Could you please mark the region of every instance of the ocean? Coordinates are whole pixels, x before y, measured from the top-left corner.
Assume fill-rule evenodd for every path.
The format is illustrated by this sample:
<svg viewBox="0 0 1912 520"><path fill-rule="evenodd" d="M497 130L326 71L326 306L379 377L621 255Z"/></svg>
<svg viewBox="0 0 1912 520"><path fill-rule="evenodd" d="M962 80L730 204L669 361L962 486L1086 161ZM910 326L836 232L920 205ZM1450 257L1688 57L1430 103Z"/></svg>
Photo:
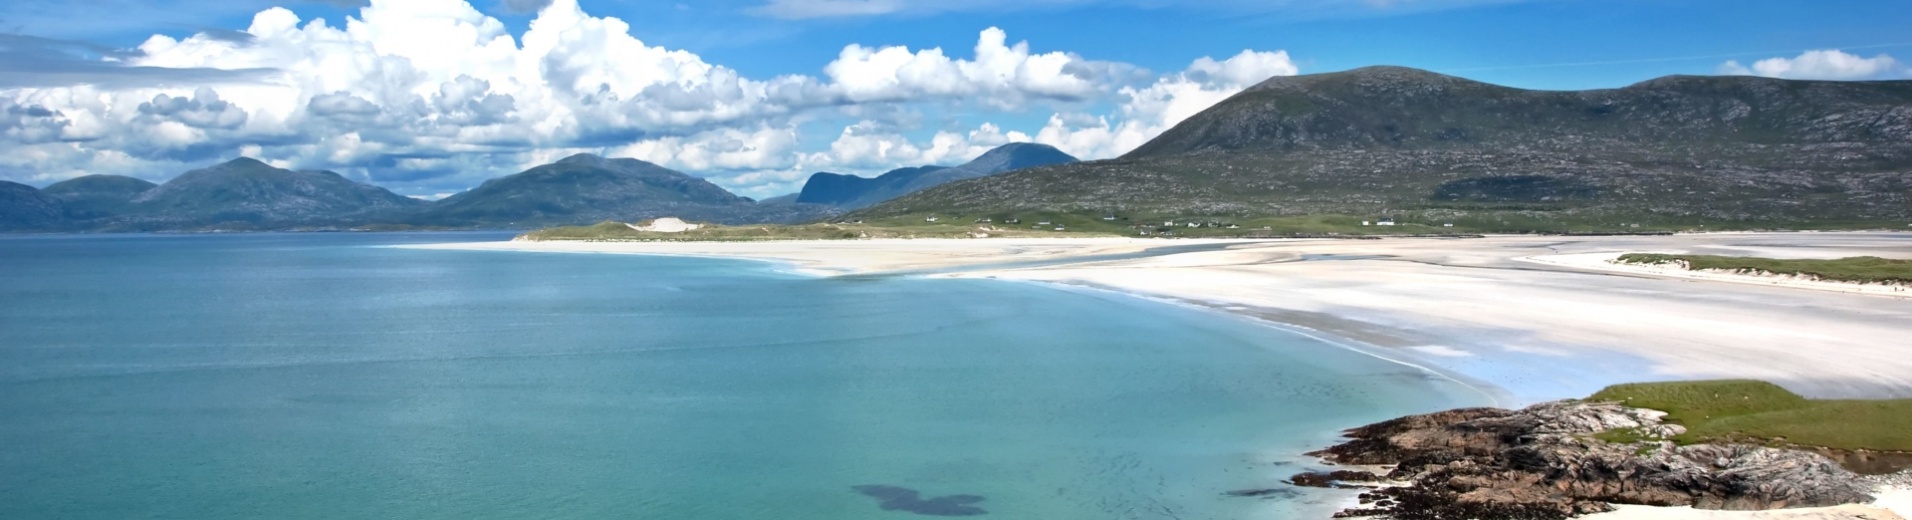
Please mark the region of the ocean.
<svg viewBox="0 0 1912 520"><path fill-rule="evenodd" d="M1300 453L1332 443L1340 429L1406 414L1479 403L1477 393L1412 368L1237 317L1112 294L999 281L896 277L815 278L762 262L674 257L405 249L393 245L509 239L498 232L394 234L87 235L0 237L0 519L636 519L895 520L955 516L1031 520L1323 518L1352 497L1352 492L1290 489L1279 481L1314 464ZM1263 498L1227 496L1242 489L1278 489Z"/></svg>

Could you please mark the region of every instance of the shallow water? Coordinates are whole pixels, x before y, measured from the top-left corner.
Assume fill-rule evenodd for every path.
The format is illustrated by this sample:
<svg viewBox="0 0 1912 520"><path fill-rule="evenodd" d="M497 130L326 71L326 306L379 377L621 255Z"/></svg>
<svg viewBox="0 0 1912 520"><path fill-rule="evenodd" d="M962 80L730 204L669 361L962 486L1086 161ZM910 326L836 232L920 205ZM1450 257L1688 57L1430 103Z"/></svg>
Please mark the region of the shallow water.
<svg viewBox="0 0 1912 520"><path fill-rule="evenodd" d="M503 239L489 234L285 234L216 236L69 236L0 238L0 446L0 518L326 518L492 518L897 519L960 516L1025 519L1224 518L1317 518L1348 495L1314 491L1268 500L1222 496L1226 490L1272 487L1306 463L1295 454L1331 441L1337 429L1398 415L1465 404L1470 392L1402 366L1221 315L1105 294L981 280L898 278L823 279L784 274L770 264L692 258L399 249L391 244Z"/></svg>

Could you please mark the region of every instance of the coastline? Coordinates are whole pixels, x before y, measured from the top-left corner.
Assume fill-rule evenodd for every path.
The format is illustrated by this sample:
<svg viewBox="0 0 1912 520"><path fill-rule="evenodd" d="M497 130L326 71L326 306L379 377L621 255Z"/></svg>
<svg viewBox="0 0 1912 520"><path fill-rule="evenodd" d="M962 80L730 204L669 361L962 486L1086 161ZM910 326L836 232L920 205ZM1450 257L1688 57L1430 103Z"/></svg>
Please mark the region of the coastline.
<svg viewBox="0 0 1912 520"><path fill-rule="evenodd" d="M1912 298L1801 289L1798 285L1716 279L1740 275L1712 273L1700 280L1534 261L1636 250L1753 254L1783 257L1833 257L1867 255L1912 258L1912 233L1725 233L1648 237L1587 237L1505 236L1480 239L1282 240L1169 240L1110 237L1019 239L917 239L755 242L490 242L395 246L408 248L657 255L758 260L784 265L783 271L814 277L895 275L993 279L1090 288L1247 317L1288 331L1340 338L1407 364L1427 367L1500 389L1508 406L1587 395L1610 384L1661 380L1747 378L1772 381L1811 398L1912 397L1912 358L1888 348L1912 331ZM1203 246L1195 251L1149 254L1166 246Z"/></svg>
<svg viewBox="0 0 1912 520"><path fill-rule="evenodd" d="M400 246L440 249L637 254L761 260L782 264L800 274L819 277L893 274L1031 282L1068 290L1092 290L1227 314L1428 372L1482 392L1494 406L1509 407L1587 395L1609 384L1658 380L1740 378L1766 379L1813 398L1912 397L1912 359L1886 348L1912 330L1912 299L1815 288L1750 276L1713 273L1698 278L1584 266L1585 259L1634 251L1753 254L1798 257L1882 256L1912 259L1912 233L1730 234L1661 237L1491 237L1484 239L1290 240L1212 240L1204 251L1141 255L1149 249L1197 242L1115 238L1053 239L942 239L760 243L501 243ZM1857 518L1883 509L1821 508L1749 513L1630 507L1590 518L1667 520ZM1905 513L1906 489L1897 489L1877 503ZM1111 253L1136 256L1111 260L1094 259Z"/></svg>

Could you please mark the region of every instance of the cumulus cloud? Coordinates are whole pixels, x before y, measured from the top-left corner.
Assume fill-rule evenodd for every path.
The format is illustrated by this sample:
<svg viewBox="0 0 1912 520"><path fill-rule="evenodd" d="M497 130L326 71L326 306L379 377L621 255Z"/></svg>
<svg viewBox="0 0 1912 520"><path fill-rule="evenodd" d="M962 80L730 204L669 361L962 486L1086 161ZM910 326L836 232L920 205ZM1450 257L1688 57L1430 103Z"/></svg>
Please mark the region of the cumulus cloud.
<svg viewBox="0 0 1912 520"><path fill-rule="evenodd" d="M1008 46L1006 32L992 27L980 33L973 60L950 59L940 48L912 51L903 47L870 48L859 45L849 45L824 70L840 95L853 102L894 101L932 97L959 97L986 96L1005 107L1017 106L1028 98L1078 100L1090 97L1108 85L1113 77L1134 68L1113 63L1088 61L1074 55L1057 52L1032 55L1026 41Z"/></svg>
<svg viewBox="0 0 1912 520"><path fill-rule="evenodd" d="M849 45L813 74L752 78L688 51L646 44L619 18L590 16L574 0L510 1L506 7L539 9L521 36L464 0L373 0L341 23L305 18L286 8L260 9L242 31L209 30L181 38L155 34L131 50L27 37L0 38L0 66L27 73L0 76L0 178L41 182L90 173L132 174L156 180L241 153L293 167L331 169L413 194L441 194L580 151L633 156L706 176L748 194L771 194L812 171L876 172L906 165L957 164L1009 141L1043 141L1088 159L1119 155L1214 102L1271 75L1296 73L1287 53L1247 51L1224 60L1199 58L1186 69L1163 77L1129 64L1088 59L1071 53L1035 50L997 28L982 29L973 48L951 54L939 48ZM979 121L989 114L1057 113L1046 126L1018 131ZM966 123L937 120L943 128L970 128L932 132L923 129L926 108L971 114Z"/></svg>
<svg viewBox="0 0 1912 520"><path fill-rule="evenodd" d="M1868 58L1838 50L1811 50L1793 58L1777 57L1760 60L1748 66L1736 61L1728 61L1720 66L1718 73L1728 75L1752 75L1775 78L1825 80L1852 80L1891 79L1912 77L1912 69L1888 55L1881 54Z"/></svg>
<svg viewBox="0 0 1912 520"><path fill-rule="evenodd" d="M1036 141L1050 145L1081 158L1106 158L1120 155L1136 148L1197 113L1253 85L1272 77L1296 75L1299 71L1285 51L1266 52L1246 50L1220 62L1208 56L1197 59L1183 72L1164 77L1145 87L1125 87L1119 91L1124 100L1117 114L1100 116L1078 113L1053 115L1036 136Z"/></svg>

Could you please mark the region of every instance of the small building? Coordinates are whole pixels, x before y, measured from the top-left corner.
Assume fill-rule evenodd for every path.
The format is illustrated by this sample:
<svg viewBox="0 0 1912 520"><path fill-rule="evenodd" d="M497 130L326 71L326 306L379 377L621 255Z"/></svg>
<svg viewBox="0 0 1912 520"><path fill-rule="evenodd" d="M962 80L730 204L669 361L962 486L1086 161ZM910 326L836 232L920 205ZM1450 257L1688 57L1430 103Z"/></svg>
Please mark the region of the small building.
<svg viewBox="0 0 1912 520"><path fill-rule="evenodd" d="M1053 222L1048 220L1042 220L1037 223L1038 225L1043 226L1048 226L1053 224Z"/></svg>
<svg viewBox="0 0 1912 520"><path fill-rule="evenodd" d="M1189 228L1198 228L1202 227L1202 224L1198 222L1189 222L1185 225Z"/></svg>
<svg viewBox="0 0 1912 520"><path fill-rule="evenodd" d="M1057 226L1053 229L1056 231L1064 231L1067 229L1063 226Z"/></svg>
<svg viewBox="0 0 1912 520"><path fill-rule="evenodd" d="M1169 221L1165 221L1163 224L1164 227L1173 227L1177 225L1176 221L1170 220Z"/></svg>
<svg viewBox="0 0 1912 520"><path fill-rule="evenodd" d="M1004 221L1007 224L1020 224L1021 222L1019 218L1012 218Z"/></svg>
<svg viewBox="0 0 1912 520"><path fill-rule="evenodd" d="M1378 221L1376 225L1385 226L1395 226L1396 224L1394 220L1390 218L1383 218Z"/></svg>
<svg viewBox="0 0 1912 520"><path fill-rule="evenodd" d="M1367 220L1363 220L1360 224L1363 226L1372 226L1371 222Z"/></svg>
<svg viewBox="0 0 1912 520"><path fill-rule="evenodd" d="M1118 216L1111 214L1103 216L1102 220L1107 221L1113 221L1117 220Z"/></svg>
<svg viewBox="0 0 1912 520"><path fill-rule="evenodd" d="M1138 230L1138 235L1141 236L1150 236L1151 232L1148 230Z"/></svg>
<svg viewBox="0 0 1912 520"><path fill-rule="evenodd" d="M1448 222L1443 224L1443 227L1447 228L1451 228L1455 226L1452 222Z"/></svg>
<svg viewBox="0 0 1912 520"><path fill-rule="evenodd" d="M1230 224L1225 227L1228 229L1240 229L1240 226L1235 224Z"/></svg>
<svg viewBox="0 0 1912 520"><path fill-rule="evenodd" d="M927 222L938 222L940 219L937 217L929 217L924 220Z"/></svg>

